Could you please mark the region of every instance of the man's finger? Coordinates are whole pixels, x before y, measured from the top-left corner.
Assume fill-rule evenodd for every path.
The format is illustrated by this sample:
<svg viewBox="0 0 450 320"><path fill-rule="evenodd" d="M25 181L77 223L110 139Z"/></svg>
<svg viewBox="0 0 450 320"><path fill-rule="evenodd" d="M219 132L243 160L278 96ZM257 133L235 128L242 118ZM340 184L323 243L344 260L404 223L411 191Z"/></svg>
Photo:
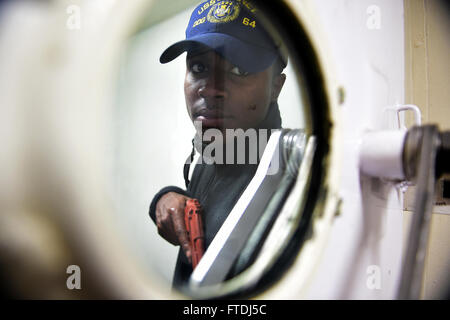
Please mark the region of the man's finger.
<svg viewBox="0 0 450 320"><path fill-rule="evenodd" d="M188 237L184 220L184 211L182 210L177 210L174 208L169 209L170 212L171 210L171 215L175 232L178 238L179 242L185 253L189 261L191 261L191 254Z"/></svg>
<svg viewBox="0 0 450 320"><path fill-rule="evenodd" d="M174 233L174 229L173 222L171 218L169 213L162 210L157 210L156 213L156 218L157 216L156 222L158 230L158 233L165 239L169 242L174 245L178 245L179 244L178 239Z"/></svg>

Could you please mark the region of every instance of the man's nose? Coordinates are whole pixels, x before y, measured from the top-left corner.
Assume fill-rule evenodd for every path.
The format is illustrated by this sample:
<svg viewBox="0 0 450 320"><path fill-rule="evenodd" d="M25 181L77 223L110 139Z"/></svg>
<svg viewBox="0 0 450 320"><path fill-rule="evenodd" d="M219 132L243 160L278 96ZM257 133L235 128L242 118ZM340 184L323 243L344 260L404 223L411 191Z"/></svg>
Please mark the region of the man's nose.
<svg viewBox="0 0 450 320"><path fill-rule="evenodd" d="M225 76L220 73L212 73L204 79L204 81L198 90L198 94L203 98L212 102L217 102L217 100L222 100L227 97L227 93L225 89L226 88L225 83Z"/></svg>

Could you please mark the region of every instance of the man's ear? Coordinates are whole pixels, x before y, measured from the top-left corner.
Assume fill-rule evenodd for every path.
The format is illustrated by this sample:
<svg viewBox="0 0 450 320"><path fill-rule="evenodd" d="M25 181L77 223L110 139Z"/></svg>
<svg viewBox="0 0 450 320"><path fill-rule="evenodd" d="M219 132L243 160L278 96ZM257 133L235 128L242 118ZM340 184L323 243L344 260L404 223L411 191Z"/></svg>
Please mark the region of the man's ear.
<svg viewBox="0 0 450 320"><path fill-rule="evenodd" d="M286 79L286 75L283 73L282 73L275 76L272 83L272 91L271 102L277 102L279 95L284 84Z"/></svg>

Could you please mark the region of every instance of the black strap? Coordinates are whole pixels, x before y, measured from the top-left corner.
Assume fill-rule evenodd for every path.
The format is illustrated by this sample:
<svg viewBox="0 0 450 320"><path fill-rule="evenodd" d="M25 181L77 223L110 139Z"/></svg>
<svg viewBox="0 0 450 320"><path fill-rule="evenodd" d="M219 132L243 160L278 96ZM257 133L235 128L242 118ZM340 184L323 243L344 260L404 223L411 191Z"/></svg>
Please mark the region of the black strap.
<svg viewBox="0 0 450 320"><path fill-rule="evenodd" d="M191 164L193 160L195 155L194 140L193 138L192 140L192 149L191 153L186 160L184 166L183 171L186 188L188 188L189 183L190 183L189 179L189 175L190 165Z"/></svg>

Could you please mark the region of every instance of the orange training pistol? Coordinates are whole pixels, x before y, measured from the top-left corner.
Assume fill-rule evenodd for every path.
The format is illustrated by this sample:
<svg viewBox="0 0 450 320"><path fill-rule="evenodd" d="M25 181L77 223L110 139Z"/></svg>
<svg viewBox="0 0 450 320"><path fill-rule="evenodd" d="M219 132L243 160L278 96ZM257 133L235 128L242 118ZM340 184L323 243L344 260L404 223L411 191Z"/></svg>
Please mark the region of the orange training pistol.
<svg viewBox="0 0 450 320"><path fill-rule="evenodd" d="M201 216L202 209L200 204L197 199L190 199L186 201L185 212L185 223L187 231L190 244L192 261L192 266L194 270L197 265L204 254L204 237L203 226Z"/></svg>

